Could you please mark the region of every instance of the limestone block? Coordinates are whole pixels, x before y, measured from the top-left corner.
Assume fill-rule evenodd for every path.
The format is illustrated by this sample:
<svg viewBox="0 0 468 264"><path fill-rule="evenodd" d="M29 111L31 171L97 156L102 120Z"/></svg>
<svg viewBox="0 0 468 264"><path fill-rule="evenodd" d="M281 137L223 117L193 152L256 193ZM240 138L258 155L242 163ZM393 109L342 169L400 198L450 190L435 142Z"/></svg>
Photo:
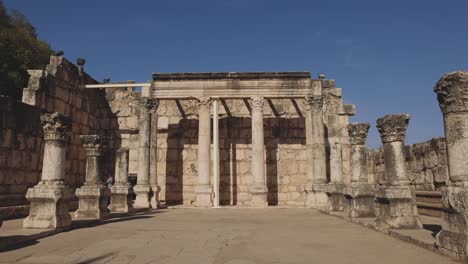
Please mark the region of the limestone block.
<svg viewBox="0 0 468 264"><path fill-rule="evenodd" d="M76 190L76 195L78 198L79 203L79 207L74 216L78 219L97 219L101 220L110 217L110 212L108 208L109 201L111 193L107 186L91 184L87 185L86 183L82 187Z"/></svg>
<svg viewBox="0 0 468 264"><path fill-rule="evenodd" d="M449 179L448 167L446 166L439 166L432 171L434 176L434 182L439 183L447 183Z"/></svg>

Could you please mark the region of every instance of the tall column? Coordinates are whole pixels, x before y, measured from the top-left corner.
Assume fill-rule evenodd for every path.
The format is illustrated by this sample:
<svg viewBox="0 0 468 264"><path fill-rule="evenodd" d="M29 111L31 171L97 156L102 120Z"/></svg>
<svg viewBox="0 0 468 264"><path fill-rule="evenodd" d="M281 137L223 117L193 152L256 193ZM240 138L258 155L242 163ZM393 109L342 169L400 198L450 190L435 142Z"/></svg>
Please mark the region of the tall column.
<svg viewBox="0 0 468 264"><path fill-rule="evenodd" d="M149 174L149 180L151 188L151 192L152 194L150 198L151 207L156 208L160 208L160 201L159 197L160 191L160 187L158 183L157 168L158 157L157 154L157 148L158 126L158 122L157 109L159 105L158 101L155 106L150 112L151 117L150 146L150 158L149 167L150 165Z"/></svg>
<svg viewBox="0 0 468 264"><path fill-rule="evenodd" d="M110 196L110 190L104 182L103 182L101 169L102 163L102 156L104 155L104 151L106 140L103 136L97 135L82 135L80 136L83 141L83 145L86 150L87 159L86 168L86 180L83 186L75 191L78 198L79 204L78 209L75 213L75 217L79 219L104 219L110 217L110 212L108 207Z"/></svg>
<svg viewBox="0 0 468 264"><path fill-rule="evenodd" d="M121 212L125 213L130 212L133 208L132 201L133 189L129 182L128 172L129 154L129 148L119 148L116 153L115 176L115 182L111 189L111 199L110 203L109 208L112 212Z"/></svg>
<svg viewBox="0 0 468 264"><path fill-rule="evenodd" d="M344 185L343 176L342 147L340 137L340 130L341 126L340 121L340 116L337 114L330 114L328 117L328 133L330 165L330 181L326 189L326 193L328 194L329 198L329 209L331 212L336 211L343 211L346 203L346 199L343 194Z"/></svg>
<svg viewBox="0 0 468 264"><path fill-rule="evenodd" d="M366 140L370 126L370 123L353 123L348 125L348 131L350 139L351 149L350 147L351 167L351 181L350 185L345 187L343 193L348 200L346 206L347 213L351 218L362 217L371 217L375 216L374 201L374 186L368 183L367 154Z"/></svg>
<svg viewBox="0 0 468 264"><path fill-rule="evenodd" d="M45 146L44 144L43 166L41 180L37 185L27 190L26 197L30 203L30 207L29 216L23 221L23 228L62 229L71 226L71 217L69 213L69 204L72 197L72 191L65 183L66 146L66 142L71 128L71 119L58 113L46 114L41 116L41 122L43 126Z"/></svg>
<svg viewBox="0 0 468 264"><path fill-rule="evenodd" d="M152 98L144 97L140 99L139 111L140 109L139 122L139 133L138 156L138 165L137 183L134 189L135 195L136 193L135 207L149 208L151 207L150 198L151 188L149 180L150 172L150 148L151 126L151 112L158 105L158 101Z"/></svg>
<svg viewBox="0 0 468 264"><path fill-rule="evenodd" d="M252 182L251 192L252 198L251 203L251 207L258 208L264 208L268 207L267 197L268 191L266 183L265 169L264 136L263 115L264 97L253 97L250 101L252 112L252 161L251 170L253 179Z"/></svg>
<svg viewBox="0 0 468 264"><path fill-rule="evenodd" d="M198 105L199 115L198 148L198 183L196 187L196 198L195 205L198 207L212 207L212 189L210 177L210 159L211 137L211 109L212 101L210 98L204 97L199 99Z"/></svg>
<svg viewBox="0 0 468 264"><path fill-rule="evenodd" d="M442 231L437 234L437 242L442 249L447 249L447 252L456 255L468 255L468 150L468 71L459 71L444 75L435 86L434 91L437 95L438 100L444 119L444 125L447 150L449 173L449 182L447 186L442 189L442 203L445 210L442 212Z"/></svg>
<svg viewBox="0 0 468 264"><path fill-rule="evenodd" d="M214 97L213 104L213 192L214 196L213 207L219 207L220 203L220 160L219 137L219 113L218 109L219 105L219 99Z"/></svg>
<svg viewBox="0 0 468 264"><path fill-rule="evenodd" d="M421 228L422 225L418 217L415 199L415 194L414 187L410 186L410 182L406 174L404 144L406 133L410 118L408 114L402 115L387 115L377 120L377 127L381 137L383 145L384 157L384 183L378 187L376 194L379 210L377 218L377 223L382 226L392 228Z"/></svg>
<svg viewBox="0 0 468 264"><path fill-rule="evenodd" d="M308 168L307 167L306 183L304 187L306 194L306 207L325 208L328 206L328 197L325 192L326 184L327 180L326 175L326 162L325 139L323 116L323 98L321 95L319 95L306 97L304 101L306 138L306 152Z"/></svg>

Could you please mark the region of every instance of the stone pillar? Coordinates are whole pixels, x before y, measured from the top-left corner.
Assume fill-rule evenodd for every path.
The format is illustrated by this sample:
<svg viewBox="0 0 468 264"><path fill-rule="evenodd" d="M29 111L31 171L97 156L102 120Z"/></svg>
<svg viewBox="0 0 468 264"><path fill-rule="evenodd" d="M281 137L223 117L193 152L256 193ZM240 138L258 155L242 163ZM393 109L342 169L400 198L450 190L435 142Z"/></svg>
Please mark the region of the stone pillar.
<svg viewBox="0 0 468 264"><path fill-rule="evenodd" d="M158 183L157 166L158 157L157 156L157 147L158 127L158 123L157 108L159 104L158 102L150 113L151 115L151 121L150 144L150 162L149 176L150 180L149 180L151 188L151 192L150 203L153 208L160 208L160 201L159 197L160 191L160 187Z"/></svg>
<svg viewBox="0 0 468 264"><path fill-rule="evenodd" d="M305 116L306 142L307 169L306 182L304 188L306 196L305 206L309 208L326 208L328 205L328 197L325 192L327 179L326 174L326 162L325 139L323 116L322 108L323 106L323 97L318 95L305 98L304 103Z"/></svg>
<svg viewBox="0 0 468 264"><path fill-rule="evenodd" d="M444 123L447 151L449 171L449 182L447 186L442 189L442 203L445 210L442 212L442 230L436 237L439 248L446 249L448 253L459 255L468 255L468 150L468 70L445 74L437 83L434 89L444 118Z"/></svg>
<svg viewBox="0 0 468 264"><path fill-rule="evenodd" d="M195 190L196 192L196 196L195 205L198 207L211 207L213 202L212 198L212 189L210 177L210 165L211 133L211 111L212 99L205 97L199 99L198 105L199 115L198 148L198 183Z"/></svg>
<svg viewBox="0 0 468 264"><path fill-rule="evenodd" d="M330 181L326 189L326 192L329 197L329 212L338 211L344 211L346 203L346 199L343 194L344 185L343 176L342 147L340 137L340 130L341 126L340 121L340 116L337 114L330 114L328 117L328 135L329 147Z"/></svg>
<svg viewBox="0 0 468 264"><path fill-rule="evenodd" d="M267 197L268 191L266 183L265 168L264 136L263 115L263 111L264 101L263 97L253 97L250 101L252 112L252 163L251 167L252 177L251 197L252 195L251 207L258 208L264 208L268 207Z"/></svg>
<svg viewBox="0 0 468 264"><path fill-rule="evenodd" d="M138 156L138 165L137 183L134 188L134 191L136 195L135 207L150 208L151 206L150 200L151 196L151 188L149 179L150 175L150 158L151 154L150 152L151 130L151 112L158 105L158 101L152 98L144 97L140 101L139 109L140 113L139 118L139 133Z"/></svg>
<svg viewBox="0 0 468 264"><path fill-rule="evenodd" d="M350 138L351 150L350 148L351 166L351 181L350 185L346 186L343 191L345 196L348 200L346 206L347 213L351 218L364 217L375 217L374 200L374 190L373 185L369 184L368 179L367 156L367 148L365 145L370 125L369 123L353 123L348 125L348 131Z"/></svg>
<svg viewBox="0 0 468 264"><path fill-rule="evenodd" d="M119 148L116 153L115 176L115 182L111 189L111 199L110 203L109 208L112 212L121 212L125 213L130 212L133 208L132 201L133 189L129 182L128 174L129 152L129 148Z"/></svg>
<svg viewBox="0 0 468 264"><path fill-rule="evenodd" d="M103 136L97 135L82 135L80 136L83 141L83 145L86 150L87 159L86 168L86 179L84 185L80 188L76 190L76 195L79 200L79 204L78 209L75 213L75 217L78 219L104 219L110 217L110 212L108 207L110 196L110 190L104 182L103 182L101 169L106 140Z"/></svg>
<svg viewBox="0 0 468 264"><path fill-rule="evenodd" d="M387 115L377 120L377 127L382 139L384 155L384 163L385 171L383 184L378 187L376 194L379 210L377 218L377 224L384 227L393 228L421 228L422 225L418 217L415 199L415 194L414 187L410 186L410 182L406 174L404 143L407 129L410 117L407 113L403 115Z"/></svg>
<svg viewBox="0 0 468 264"><path fill-rule="evenodd" d="M58 113L46 114L41 116L41 122L43 126L45 143L44 147L43 166L41 180L37 185L27 190L26 197L30 203L30 209L29 216L23 221L23 228L61 229L71 226L71 217L69 213L69 204L73 195L72 191L65 183L66 146L66 142L71 128L71 119Z"/></svg>

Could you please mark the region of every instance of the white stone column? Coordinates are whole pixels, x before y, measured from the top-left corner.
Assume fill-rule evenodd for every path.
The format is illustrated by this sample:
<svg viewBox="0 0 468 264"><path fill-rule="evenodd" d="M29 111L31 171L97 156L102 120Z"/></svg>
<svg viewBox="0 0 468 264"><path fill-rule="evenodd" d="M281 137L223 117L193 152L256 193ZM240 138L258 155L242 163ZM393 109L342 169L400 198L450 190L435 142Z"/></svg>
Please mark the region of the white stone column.
<svg viewBox="0 0 468 264"><path fill-rule="evenodd" d="M410 182L406 174L406 170L404 144L406 133L410 118L408 114L402 115L387 115L377 120L377 127L382 139L384 155L384 165L385 169L384 178L384 183L377 188L376 194L379 210L377 217L377 224L390 228L422 228L422 225L418 217L416 205L414 187L410 186Z"/></svg>
<svg viewBox="0 0 468 264"><path fill-rule="evenodd" d="M449 182L447 186L442 189L442 202L444 209L442 216L442 230L436 237L438 246L450 254L459 257L468 255L468 150L468 71L459 71L446 74L439 80L435 86L434 91L437 95L438 100L444 119L444 125L448 159L449 175Z"/></svg>
<svg viewBox="0 0 468 264"><path fill-rule="evenodd" d="M213 99L213 184L214 202L213 207L219 207L220 201L220 170L219 172L220 167L220 163L219 134L219 113L218 109L219 105L219 99Z"/></svg>
<svg viewBox="0 0 468 264"><path fill-rule="evenodd" d="M263 111L264 101L263 97L253 97L250 101L252 112L252 165L251 169L253 178L252 182L251 193L252 198L251 203L251 207L258 208L264 208L268 207L267 197L268 191L266 183L265 168L264 136L263 115Z"/></svg>
<svg viewBox="0 0 468 264"><path fill-rule="evenodd" d="M326 182L327 182L326 173L325 131L324 130L323 113L322 109L323 105L323 96L319 95L305 97L304 104L305 116L306 150L307 162L308 166L307 169L306 182L304 189L306 193L306 207L323 208L328 207L328 197L325 192Z"/></svg>
<svg viewBox="0 0 468 264"><path fill-rule="evenodd" d="M198 207L210 207L213 205L212 196L212 189L210 177L210 170L211 126L211 108L212 102L210 98L204 97L199 99L198 107L199 109L199 117L198 146L198 183L195 190L196 192L196 198L195 205Z"/></svg>
<svg viewBox="0 0 468 264"><path fill-rule="evenodd" d="M75 213L75 217L78 219L104 219L110 217L110 212L108 207L110 196L110 189L104 184L101 173L102 159L106 143L106 139L102 136L98 135L84 135L80 136L83 141L83 145L86 150L87 159L86 168L86 180L83 186L75 191L78 198L79 205L78 209Z"/></svg>
<svg viewBox="0 0 468 264"><path fill-rule="evenodd" d="M40 182L35 186L27 190L26 197L30 203L30 209L28 217L23 222L23 228L57 229L68 228L71 224L71 217L69 213L69 204L72 197L72 191L65 183L66 144L71 128L71 119L58 113L46 114L40 117L44 132L44 145L43 168Z"/></svg>
<svg viewBox="0 0 468 264"><path fill-rule="evenodd" d="M110 203L109 208L112 212L119 212L126 213L132 211L133 207L132 202L133 189L129 181L128 173L129 153L129 148L119 148L116 153L115 176L115 182L111 189L111 199Z"/></svg>
<svg viewBox="0 0 468 264"><path fill-rule="evenodd" d="M140 99L139 111L140 109L139 124L139 133L138 156L138 166L137 183L134 188L134 191L136 195L135 207L149 208L151 207L150 198L151 187L149 182L150 170L150 148L151 126L151 112L158 105L158 101L152 98L144 97Z"/></svg>
<svg viewBox="0 0 468 264"><path fill-rule="evenodd" d="M159 197L160 191L160 187L158 183L157 166L158 159L157 152L158 124L157 108L160 103L156 103L155 107L150 111L151 118L150 145L150 165L149 174L151 190L152 194L150 198L151 206L154 208L160 208L160 201Z"/></svg>
<svg viewBox="0 0 468 264"><path fill-rule="evenodd" d="M375 217L374 200L374 186L368 183L367 154L367 148L365 144L370 126L370 123L353 123L348 125L348 131L350 139L351 149L350 148L351 166L351 183L345 187L343 193L347 199L346 210L347 214L352 218L363 217Z"/></svg>

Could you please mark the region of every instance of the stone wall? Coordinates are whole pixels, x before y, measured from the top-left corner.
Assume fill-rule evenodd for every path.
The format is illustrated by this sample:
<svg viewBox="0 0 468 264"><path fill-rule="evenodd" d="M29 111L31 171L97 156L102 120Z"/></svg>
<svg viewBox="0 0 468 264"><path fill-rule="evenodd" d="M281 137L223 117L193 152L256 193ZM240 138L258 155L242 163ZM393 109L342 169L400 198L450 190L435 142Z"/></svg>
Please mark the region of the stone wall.
<svg viewBox="0 0 468 264"><path fill-rule="evenodd" d="M120 144L120 138L113 132L118 126L117 121L110 109L105 96L105 91L94 89L83 89L82 84L92 84L97 82L77 66L60 56L51 56L51 59L45 70L29 70L30 77L27 88L23 89L23 102L2 103L0 109L2 117L0 163L0 214L9 217L14 217L27 214L27 202L24 198L27 188L34 186L40 179L42 157L43 153L42 128L40 124L40 114L58 112L71 117L73 122L71 135L67 147L66 182L73 190L83 184L85 177L86 158L80 135L100 133L109 136L111 149ZM113 174L113 167L114 152L110 150L104 161L103 178ZM71 207L76 209L76 203Z"/></svg>
<svg viewBox="0 0 468 264"><path fill-rule="evenodd" d="M406 168L408 177L417 190L426 191L431 191L440 190L440 187L445 186L448 181L448 175L447 156L445 140L444 138L434 138L428 141L411 145L405 146L406 158ZM378 182L382 181L384 172L383 155L381 149L371 151L375 166L371 170L375 171L375 175Z"/></svg>

